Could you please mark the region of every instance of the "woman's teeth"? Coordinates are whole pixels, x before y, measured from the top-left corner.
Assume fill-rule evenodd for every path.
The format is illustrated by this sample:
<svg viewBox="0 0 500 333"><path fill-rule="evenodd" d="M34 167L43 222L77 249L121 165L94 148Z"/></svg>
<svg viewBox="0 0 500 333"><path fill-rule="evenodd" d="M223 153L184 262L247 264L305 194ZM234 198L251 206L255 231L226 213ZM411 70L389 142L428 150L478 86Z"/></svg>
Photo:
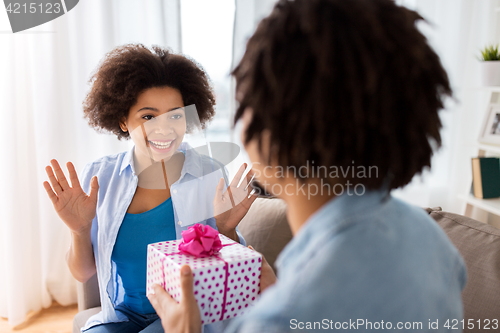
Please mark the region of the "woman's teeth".
<svg viewBox="0 0 500 333"><path fill-rule="evenodd" d="M150 141L148 142L156 148L161 149L166 149L170 147L173 141L173 140L168 142Z"/></svg>

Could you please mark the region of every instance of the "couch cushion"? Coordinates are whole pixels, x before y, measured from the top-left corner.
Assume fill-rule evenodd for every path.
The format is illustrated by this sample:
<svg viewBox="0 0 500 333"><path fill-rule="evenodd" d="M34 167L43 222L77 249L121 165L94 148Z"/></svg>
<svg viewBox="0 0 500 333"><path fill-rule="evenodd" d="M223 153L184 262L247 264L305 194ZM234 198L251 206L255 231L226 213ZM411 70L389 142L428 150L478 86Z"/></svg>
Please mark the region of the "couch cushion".
<svg viewBox="0 0 500 333"><path fill-rule="evenodd" d="M494 319L498 319L500 312L500 229L463 216L451 213L443 212L439 209L426 209L443 229L464 258L467 269L467 283L462 294L464 306L464 313L465 323L469 319L475 319L476 330L465 330L464 332L477 331L477 320L480 319L482 325Z"/></svg>
<svg viewBox="0 0 500 333"><path fill-rule="evenodd" d="M258 198L252 205L247 214L240 223L238 228L244 237L248 245L252 245L254 249L263 254L270 265L274 268L274 263L278 255L285 246L292 238L292 234L286 218L286 206L283 200L274 198L272 199L262 198Z"/></svg>
<svg viewBox="0 0 500 333"><path fill-rule="evenodd" d="M100 299L98 282L97 278L97 274L94 274L87 282L83 283L77 282L78 307L78 310L81 311L92 308L101 306Z"/></svg>

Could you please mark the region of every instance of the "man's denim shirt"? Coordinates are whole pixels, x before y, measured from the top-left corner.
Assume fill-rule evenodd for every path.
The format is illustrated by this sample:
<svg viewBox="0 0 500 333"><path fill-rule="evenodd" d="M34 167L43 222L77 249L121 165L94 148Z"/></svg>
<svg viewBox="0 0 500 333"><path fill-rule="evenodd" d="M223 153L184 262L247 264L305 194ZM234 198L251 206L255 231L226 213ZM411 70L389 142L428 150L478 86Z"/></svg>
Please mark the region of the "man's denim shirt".
<svg viewBox="0 0 500 333"><path fill-rule="evenodd" d="M414 207L392 197L385 191L373 191L360 196L345 194L328 202L310 217L282 252L277 260L278 282L263 293L253 309L244 316L235 318L228 332L265 333L296 331L310 332L330 330L334 331L407 332L450 332L445 326L446 320L463 320L461 293L466 281L466 272L463 259L440 227L422 208ZM429 329L429 323L439 322L438 329Z"/></svg>
<svg viewBox="0 0 500 333"><path fill-rule="evenodd" d="M88 194L90 189L90 181L93 176L97 176L99 185L98 200L96 214L92 224L91 237L97 270L102 311L89 319L82 331L99 324L114 322L129 321L121 312L116 312L114 307L123 301L124 291L121 280L117 273L116 266L111 257L118 232L126 212L131 202L137 188L138 178L135 172L133 160L134 147L129 151L101 158L86 166L81 177L82 188ZM185 143L181 143L179 150L185 154L185 160L179 180L172 184L170 189L174 212L176 235L177 239L181 238L181 232L196 223L206 224L217 229L213 213L213 203L216 187L221 177L225 178L226 186L229 184L224 167L218 162L205 155L200 154ZM207 325L205 332L214 331L215 325ZM241 245L245 245L245 241L237 230Z"/></svg>

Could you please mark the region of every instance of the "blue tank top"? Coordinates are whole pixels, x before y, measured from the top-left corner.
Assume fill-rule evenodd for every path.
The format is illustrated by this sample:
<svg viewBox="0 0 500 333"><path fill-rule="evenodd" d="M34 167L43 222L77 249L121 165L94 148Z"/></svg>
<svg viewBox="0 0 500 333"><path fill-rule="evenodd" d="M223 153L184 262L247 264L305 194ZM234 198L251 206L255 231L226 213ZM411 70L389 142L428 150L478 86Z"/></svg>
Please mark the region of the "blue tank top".
<svg viewBox="0 0 500 333"><path fill-rule="evenodd" d="M143 213L135 214L126 213L125 217L119 230L112 254L112 260L116 263L118 275L121 277L125 293L123 303L136 313L143 314L147 314L156 313L146 296L147 252L147 244L163 241L175 240L176 236L175 231L175 225L173 208L171 198L169 198L159 205L152 209Z"/></svg>

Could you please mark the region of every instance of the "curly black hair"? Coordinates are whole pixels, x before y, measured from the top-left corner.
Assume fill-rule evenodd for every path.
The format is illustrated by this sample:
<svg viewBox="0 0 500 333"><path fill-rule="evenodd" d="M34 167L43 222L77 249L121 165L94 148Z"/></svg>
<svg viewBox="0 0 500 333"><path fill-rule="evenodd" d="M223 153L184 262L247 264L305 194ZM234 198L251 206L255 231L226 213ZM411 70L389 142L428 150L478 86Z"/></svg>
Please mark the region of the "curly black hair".
<svg viewBox="0 0 500 333"><path fill-rule="evenodd" d="M179 90L185 106L195 104L202 127L213 118L215 101L213 89L209 78L201 66L194 61L182 55L175 54L164 48L155 45L150 49L141 44L128 44L114 49L106 55L89 81L92 85L91 89L83 103L84 114L91 126L97 129L111 132L117 135L119 139L130 137L129 133L121 130L119 122L122 118L127 116L131 107L136 103L138 95L145 90L150 88L168 86ZM187 127L189 132L190 124L194 124L194 120L187 119Z"/></svg>
<svg viewBox="0 0 500 333"><path fill-rule="evenodd" d="M281 0L275 6L270 16L261 21L255 33L249 40L242 60L232 73L236 77L239 106L235 115L235 124L247 108L253 109L253 116L245 133L245 144L256 138L262 150L262 131L269 130L271 154L279 166L299 168L306 165L347 167L353 165L378 168L378 177L358 179L349 173L341 180L364 184L368 189L378 189L387 184L389 189L405 186L417 174L430 165L433 148L441 146L439 110L443 108L444 99L452 94L448 78L439 58L416 27L416 22L423 19L418 13L396 4L390 0Z"/></svg>

